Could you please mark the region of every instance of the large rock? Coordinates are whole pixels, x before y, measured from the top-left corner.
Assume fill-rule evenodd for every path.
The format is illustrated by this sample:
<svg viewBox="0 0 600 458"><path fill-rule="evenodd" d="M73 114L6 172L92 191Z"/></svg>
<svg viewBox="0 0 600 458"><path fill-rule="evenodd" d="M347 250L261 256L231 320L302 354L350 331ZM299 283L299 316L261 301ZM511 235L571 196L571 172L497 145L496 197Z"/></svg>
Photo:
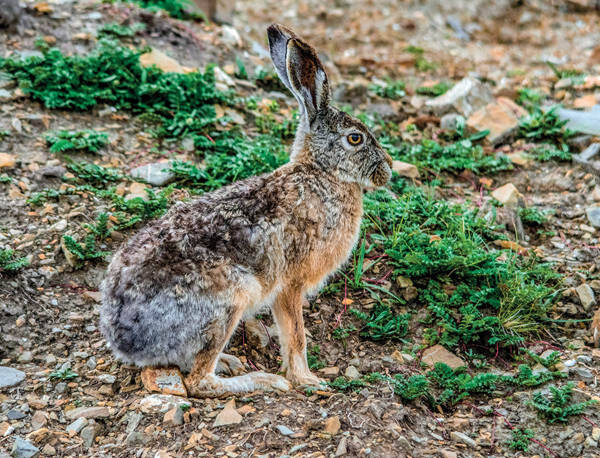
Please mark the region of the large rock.
<svg viewBox="0 0 600 458"><path fill-rule="evenodd" d="M591 225L597 228L600 228L600 206L591 206L586 209L587 218Z"/></svg>
<svg viewBox="0 0 600 458"><path fill-rule="evenodd" d="M568 121L566 127L574 131L594 135L600 135L600 105L596 105L591 111L580 111L561 108L556 111L556 113L560 119Z"/></svg>
<svg viewBox="0 0 600 458"><path fill-rule="evenodd" d="M478 131L490 130L487 138L492 145L497 145L507 140L517 132L519 127L519 118L527 115L527 112L521 107L508 98L500 97L496 101L481 108L472 114L467 121L467 126L471 129Z"/></svg>
<svg viewBox="0 0 600 458"><path fill-rule="evenodd" d="M514 207L518 206L520 198L522 200L522 196L514 184L508 183L492 191L492 197L504 205L510 207Z"/></svg>
<svg viewBox="0 0 600 458"><path fill-rule="evenodd" d="M418 169L415 165L396 160L392 161L392 170L400 176L415 179L419 178L419 173Z"/></svg>
<svg viewBox="0 0 600 458"><path fill-rule="evenodd" d="M216 416L215 421L213 425L214 427L223 426L240 423L243 418L237 411L235 407L235 400L233 399L226 404L221 412Z"/></svg>
<svg viewBox="0 0 600 458"><path fill-rule="evenodd" d="M146 182L154 186L162 186L169 183L175 179L175 175L168 170L171 168L171 162L167 161L159 162L143 165L132 169L130 173L132 177L142 179Z"/></svg>
<svg viewBox="0 0 600 458"><path fill-rule="evenodd" d="M147 367L142 371L141 378L145 388L149 391L159 392L166 395L187 396L187 391L183 382L183 378L181 372L175 368L155 368Z"/></svg>
<svg viewBox="0 0 600 458"><path fill-rule="evenodd" d="M0 366L0 389L10 387L18 384L22 382L25 378L25 373L19 370L10 367Z"/></svg>
<svg viewBox="0 0 600 458"><path fill-rule="evenodd" d="M432 367L438 362L443 363L447 365L453 369L467 365L462 359L450 352L441 345L439 344L428 348L423 352L422 361L423 362Z"/></svg>
<svg viewBox="0 0 600 458"><path fill-rule="evenodd" d="M35 457L39 455L39 449L30 442L17 436L11 452L11 456L15 458L30 458Z"/></svg>
<svg viewBox="0 0 600 458"><path fill-rule="evenodd" d="M468 117L477 110L495 101L491 91L485 84L474 78L470 77L466 77L450 89L449 91L442 95L426 102L426 106L428 107L438 116L451 112L456 112L466 117Z"/></svg>

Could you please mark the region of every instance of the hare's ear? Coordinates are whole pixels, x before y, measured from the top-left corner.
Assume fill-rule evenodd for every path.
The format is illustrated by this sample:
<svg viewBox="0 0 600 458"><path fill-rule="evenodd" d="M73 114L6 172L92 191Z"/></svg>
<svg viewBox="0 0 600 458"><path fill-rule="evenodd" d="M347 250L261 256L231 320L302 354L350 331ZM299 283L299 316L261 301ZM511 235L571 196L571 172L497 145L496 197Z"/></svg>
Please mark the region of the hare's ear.
<svg viewBox="0 0 600 458"><path fill-rule="evenodd" d="M268 28L268 35L271 55L274 65L281 80L297 99L300 105L303 114L307 116L309 123L316 117L317 113L326 109L329 103L330 96L327 76L319 59L314 49L298 37L290 30L280 25L274 24Z"/></svg>

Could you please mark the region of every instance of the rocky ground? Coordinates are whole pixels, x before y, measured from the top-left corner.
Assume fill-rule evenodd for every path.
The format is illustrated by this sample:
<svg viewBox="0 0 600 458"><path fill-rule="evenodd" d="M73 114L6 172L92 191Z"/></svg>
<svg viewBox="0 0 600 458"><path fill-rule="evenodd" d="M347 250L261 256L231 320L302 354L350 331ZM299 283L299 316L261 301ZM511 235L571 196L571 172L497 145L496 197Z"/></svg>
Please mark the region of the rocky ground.
<svg viewBox="0 0 600 458"><path fill-rule="evenodd" d="M600 184L597 149L600 133L593 109L600 103L600 34L598 13L583 2L339 1L329 8L316 1L239 2L232 27L175 20L131 6L84 1L31 3L31 24L21 35L0 33L0 56L35 54L37 37L67 53L86 54L94 47L98 29L107 22L145 23L147 27L128 42L136 46L148 45L159 51L147 59L175 72L217 63L217 85L235 90L238 95L278 101L285 109L295 106L291 97L234 76L238 57L250 72L270 65L265 48L265 26L274 21L288 24L321 50L333 84L336 102L389 119L403 126L413 124L436 135L463 114L472 130L491 129L487 152L509 154L515 169L484 177L466 173L442 175L446 185L439 193L446 199L481 206L490 199L554 212L541 235L527 227L511 246L517 251L531 249L563 275L562 294L551 314L565 323L539 332L539 341L528 342L530 350L540 354L551 348L561 351L560 369L575 383L576 400L600 399L597 381L600 356L590 329L600 293L600 214ZM171 394L152 393L145 387L139 370L116 362L98 330L98 287L107 264L104 260L76 266L61 242L63 234L75 234L82 224L93 220L104 204L93 195L73 194L36 208L26 202L36 191L60 187L68 173L63 160L50 152L43 138L47 130L92 129L108 134L109 144L97 155L81 153L76 156L130 173L137 167L165 159L194 160L193 144L158 145L133 116L103 107L86 112L51 110L30 99L5 74L0 79L0 174L11 178L0 184L0 246L28 259L30 265L14 273L0 272L0 456L62 456L424 456L457 457L486 456L600 456L600 415L594 406L565 424L548 424L526 405L533 391L520 389L508 396L469 397L451 409L432 410L425 402L402 403L388 383L371 384L354 391L259 393L233 399L191 399L175 389ZM320 375L330 381L341 374L350 379L373 373L419 373L421 357L394 343L370 342L354 333L342 340L331 337L344 305L338 294L316 297L305 314L310 348L319 347ZM570 126L584 131L569 140L577 160L566 162L538 162L526 156L527 144L513 137L522 108L514 103L521 87L534 87L568 109L583 109L592 127ZM251 368L278 371L277 340L266 319L249 324L236 335L228 351ZM395 100L378 97L367 89L387 77L406 82L405 95ZM527 454L507 447L516 425L529 427L536 434ZM464 88L440 99L415 93L417 87L461 81ZM558 78L544 61L585 72L583 79ZM100 248L112 251L134 230L114 232ZM143 194L137 182L122 184L122 194ZM420 54L406 51L410 46L423 48L423 57L435 66L417 65ZM509 370L511 365L500 358L488 362L497 371ZM436 358L451 364L457 356L441 350ZM413 169L396 164L397 172L416 178ZM237 124L252 130L250 120L237 113ZM407 338L420 338L419 323L414 323Z"/></svg>

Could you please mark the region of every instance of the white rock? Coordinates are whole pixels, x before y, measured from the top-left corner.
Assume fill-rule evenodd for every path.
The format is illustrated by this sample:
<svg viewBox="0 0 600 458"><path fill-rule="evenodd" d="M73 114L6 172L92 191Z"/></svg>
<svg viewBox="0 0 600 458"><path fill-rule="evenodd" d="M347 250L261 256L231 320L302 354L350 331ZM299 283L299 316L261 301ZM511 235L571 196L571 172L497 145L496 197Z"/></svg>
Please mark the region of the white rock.
<svg viewBox="0 0 600 458"><path fill-rule="evenodd" d="M576 289L579 299L585 311L590 311L596 304L596 300L594 292L592 288L588 284L584 283L584 284L579 285Z"/></svg>
<svg viewBox="0 0 600 458"><path fill-rule="evenodd" d="M0 389L13 386L18 384L22 382L25 378L25 373L19 370L10 367L0 366Z"/></svg>
<svg viewBox="0 0 600 458"><path fill-rule="evenodd" d="M135 168L130 171L131 176L142 179L153 186L162 186L174 180L175 176L169 170L171 167L171 162L159 162L143 165Z"/></svg>
<svg viewBox="0 0 600 458"><path fill-rule="evenodd" d="M426 106L430 108L438 117L449 112L456 112L468 118L472 113L495 100L491 91L485 84L474 78L470 77L466 77L444 94L426 102Z"/></svg>

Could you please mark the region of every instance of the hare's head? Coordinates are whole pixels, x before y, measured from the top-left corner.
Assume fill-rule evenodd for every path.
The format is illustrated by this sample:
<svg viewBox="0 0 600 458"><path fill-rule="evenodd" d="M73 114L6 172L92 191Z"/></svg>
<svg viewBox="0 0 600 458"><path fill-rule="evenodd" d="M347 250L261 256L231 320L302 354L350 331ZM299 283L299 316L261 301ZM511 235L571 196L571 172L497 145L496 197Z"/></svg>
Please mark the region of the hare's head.
<svg viewBox="0 0 600 458"><path fill-rule="evenodd" d="M310 161L346 181L358 183L365 187L377 187L385 185L391 176L391 158L379 144L367 127L360 121L330 105L330 93L327 75L314 49L290 30L278 24L273 24L268 29L268 34L271 57L279 77L296 98L300 106L300 120L291 157L291 161Z"/></svg>

